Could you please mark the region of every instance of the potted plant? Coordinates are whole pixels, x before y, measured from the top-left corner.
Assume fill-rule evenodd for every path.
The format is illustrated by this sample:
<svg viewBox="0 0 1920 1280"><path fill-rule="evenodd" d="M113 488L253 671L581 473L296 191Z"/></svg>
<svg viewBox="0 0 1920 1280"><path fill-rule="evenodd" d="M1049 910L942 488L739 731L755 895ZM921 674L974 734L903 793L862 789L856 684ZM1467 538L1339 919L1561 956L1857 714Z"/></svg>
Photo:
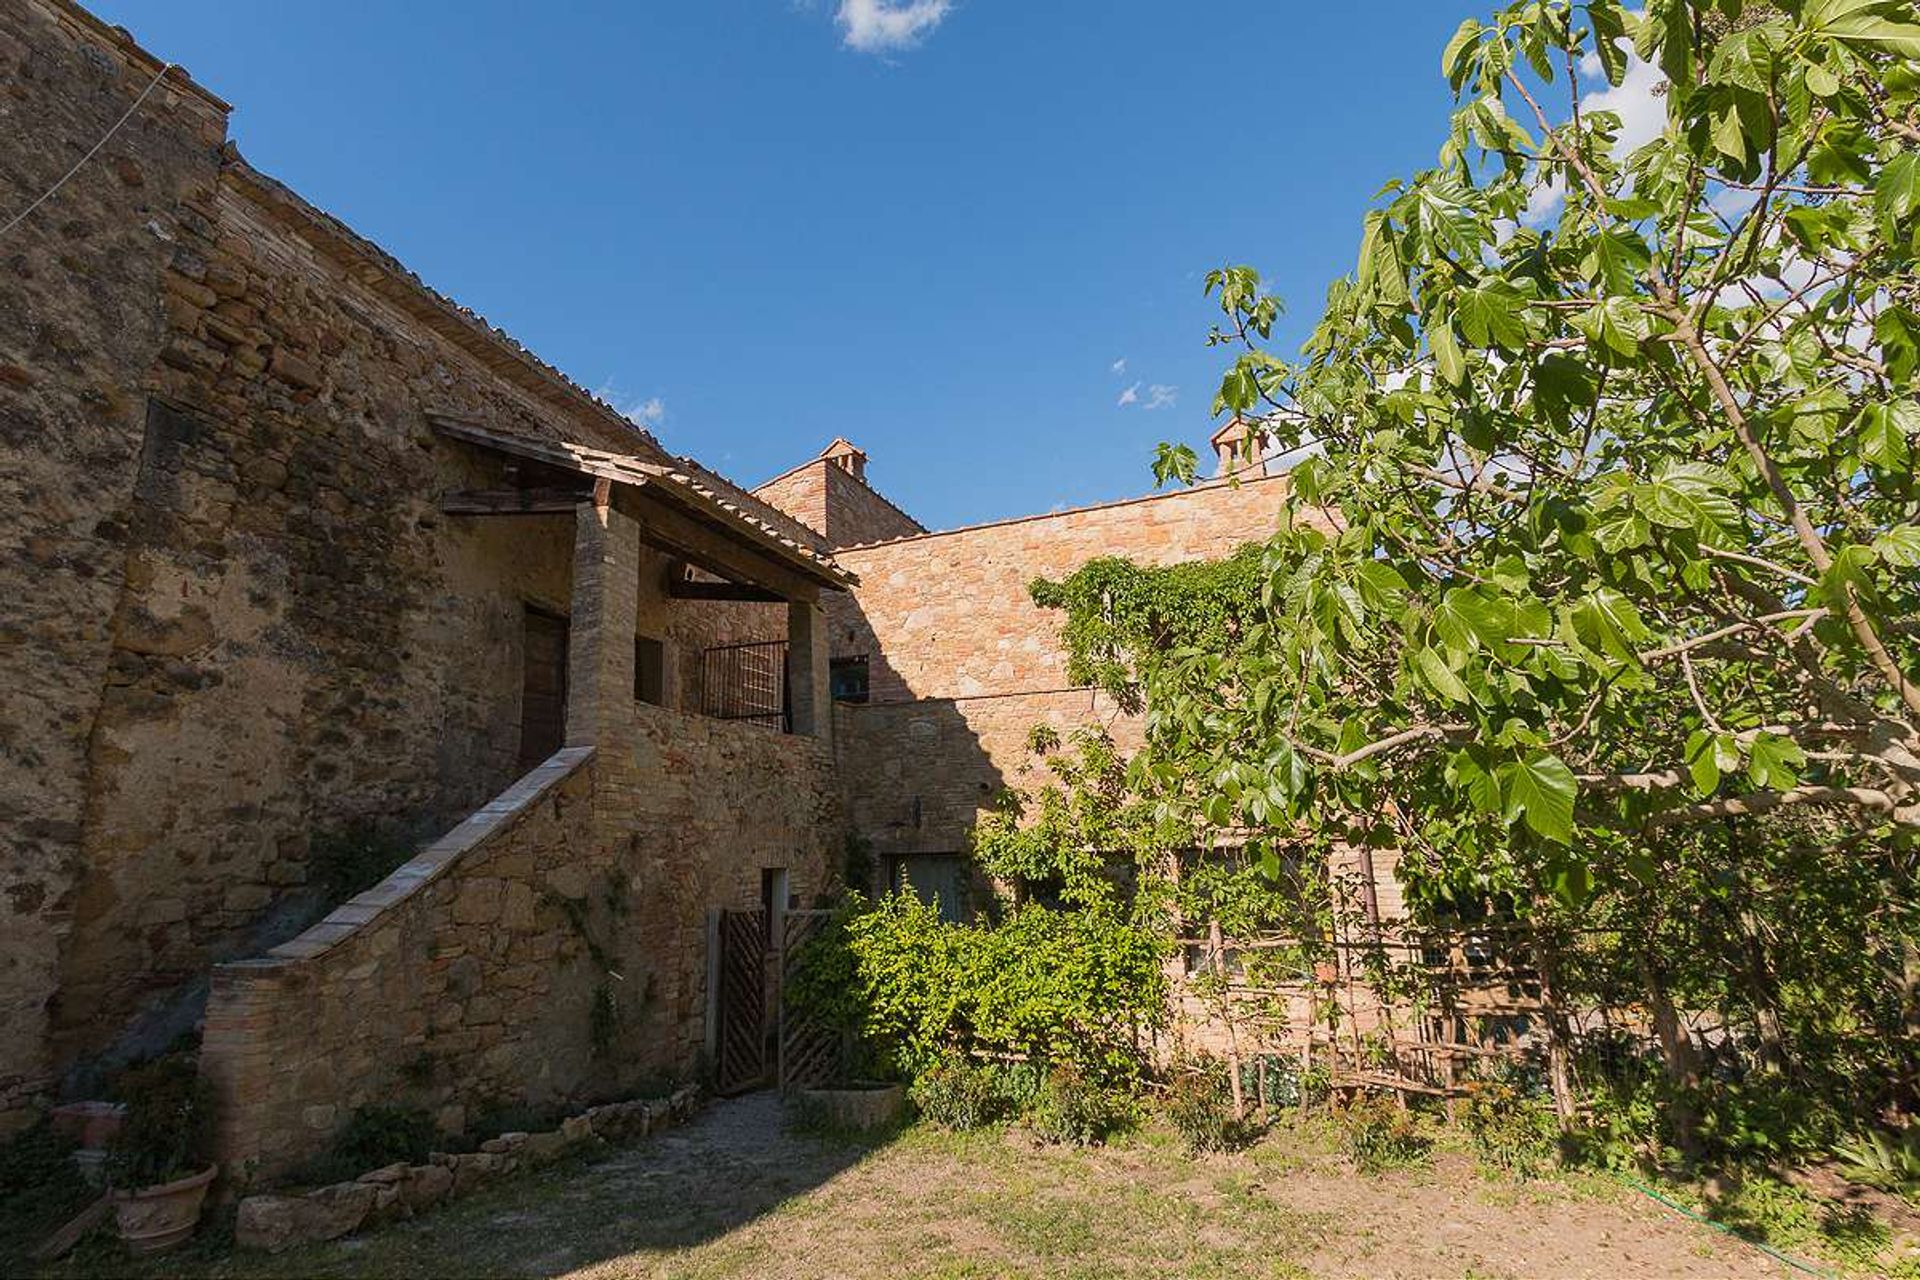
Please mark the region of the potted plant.
<svg viewBox="0 0 1920 1280"><path fill-rule="evenodd" d="M120 1237L137 1254L162 1252L186 1240L195 1230L205 1198L219 1168L211 1161L212 1113L210 1092L193 1057L175 1053L130 1070L122 1079L118 1091L127 1108L122 1125L109 1146L108 1172Z"/></svg>

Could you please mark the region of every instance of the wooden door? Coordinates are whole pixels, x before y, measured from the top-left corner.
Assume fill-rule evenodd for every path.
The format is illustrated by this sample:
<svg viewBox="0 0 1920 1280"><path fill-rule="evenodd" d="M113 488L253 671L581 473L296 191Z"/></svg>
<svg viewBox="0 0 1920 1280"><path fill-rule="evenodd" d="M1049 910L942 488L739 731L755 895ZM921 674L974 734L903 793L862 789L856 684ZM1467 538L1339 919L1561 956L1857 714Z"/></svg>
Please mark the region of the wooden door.
<svg viewBox="0 0 1920 1280"><path fill-rule="evenodd" d="M767 916L763 911L719 911L717 1028L714 1069L716 1093L733 1094L764 1086L767 1074L767 1019L766 964L768 951Z"/></svg>
<svg viewBox="0 0 1920 1280"><path fill-rule="evenodd" d="M778 1084L783 1095L801 1089L831 1084L842 1072L849 1058L843 1033L817 1020L809 1011L792 1002L786 980L789 970L806 945L830 927L834 912L823 910L796 910L783 913L777 955L781 981L777 1005L778 1025Z"/></svg>
<svg viewBox="0 0 1920 1280"><path fill-rule="evenodd" d="M525 612L519 765L524 771L542 763L565 744L569 626L566 618L529 607Z"/></svg>

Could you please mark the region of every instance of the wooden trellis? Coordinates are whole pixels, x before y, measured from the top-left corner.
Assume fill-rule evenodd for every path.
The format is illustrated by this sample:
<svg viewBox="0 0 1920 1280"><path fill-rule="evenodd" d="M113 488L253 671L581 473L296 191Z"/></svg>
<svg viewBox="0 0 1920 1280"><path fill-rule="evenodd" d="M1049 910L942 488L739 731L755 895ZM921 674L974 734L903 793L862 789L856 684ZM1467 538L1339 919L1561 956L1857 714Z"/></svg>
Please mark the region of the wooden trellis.
<svg viewBox="0 0 1920 1280"><path fill-rule="evenodd" d="M1270 1060L1294 1061L1302 1070L1317 1069L1335 1090L1379 1089L1451 1100L1465 1093L1463 1077L1476 1062L1523 1062L1543 1068L1563 1114L1573 1106L1567 1064L1568 1017L1556 1006L1535 955L1535 939L1522 925L1503 923L1463 929L1402 932L1396 922L1313 941L1311 950L1334 958L1295 978L1249 973L1245 957L1275 950L1306 950L1301 939L1277 936L1225 941L1217 930L1185 942L1203 958L1193 977L1207 976L1212 995L1196 996L1222 1034L1236 1081L1242 1056L1263 1076ZM1369 973L1370 965L1392 969L1398 990L1380 990ZM1229 969L1228 955L1243 961Z"/></svg>

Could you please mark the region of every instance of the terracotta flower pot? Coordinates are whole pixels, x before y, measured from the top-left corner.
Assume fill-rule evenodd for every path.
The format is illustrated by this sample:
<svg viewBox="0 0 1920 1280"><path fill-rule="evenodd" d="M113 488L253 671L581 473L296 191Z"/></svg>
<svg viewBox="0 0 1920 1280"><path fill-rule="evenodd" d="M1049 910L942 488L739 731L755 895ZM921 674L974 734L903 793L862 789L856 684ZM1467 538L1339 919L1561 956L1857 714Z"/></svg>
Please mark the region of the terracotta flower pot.
<svg viewBox="0 0 1920 1280"><path fill-rule="evenodd" d="M167 1183L115 1192L114 1205L120 1237L132 1252L140 1254L160 1253L172 1249L191 1236L198 1222L203 1204L218 1170L217 1164L202 1172Z"/></svg>
<svg viewBox="0 0 1920 1280"><path fill-rule="evenodd" d="M54 1130L75 1140L80 1148L88 1150L103 1150L121 1129L126 1111L125 1105L102 1101L84 1101L60 1105L51 1112Z"/></svg>

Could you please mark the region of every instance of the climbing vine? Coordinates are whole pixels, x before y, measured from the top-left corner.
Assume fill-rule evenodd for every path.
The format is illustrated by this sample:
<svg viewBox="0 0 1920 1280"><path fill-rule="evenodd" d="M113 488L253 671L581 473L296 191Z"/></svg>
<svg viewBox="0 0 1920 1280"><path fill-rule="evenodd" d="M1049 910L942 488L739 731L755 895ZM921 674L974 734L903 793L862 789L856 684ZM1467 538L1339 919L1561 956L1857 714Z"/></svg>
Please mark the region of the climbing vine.
<svg viewBox="0 0 1920 1280"><path fill-rule="evenodd" d="M1224 560L1187 562L1159 568L1145 568L1120 557L1096 558L1062 581L1035 579L1027 588L1036 605L1065 611L1064 641L1070 681L1107 690L1129 712L1143 710L1142 657L1186 651L1223 650L1237 643L1254 613L1262 588L1262 548L1251 544Z"/></svg>

